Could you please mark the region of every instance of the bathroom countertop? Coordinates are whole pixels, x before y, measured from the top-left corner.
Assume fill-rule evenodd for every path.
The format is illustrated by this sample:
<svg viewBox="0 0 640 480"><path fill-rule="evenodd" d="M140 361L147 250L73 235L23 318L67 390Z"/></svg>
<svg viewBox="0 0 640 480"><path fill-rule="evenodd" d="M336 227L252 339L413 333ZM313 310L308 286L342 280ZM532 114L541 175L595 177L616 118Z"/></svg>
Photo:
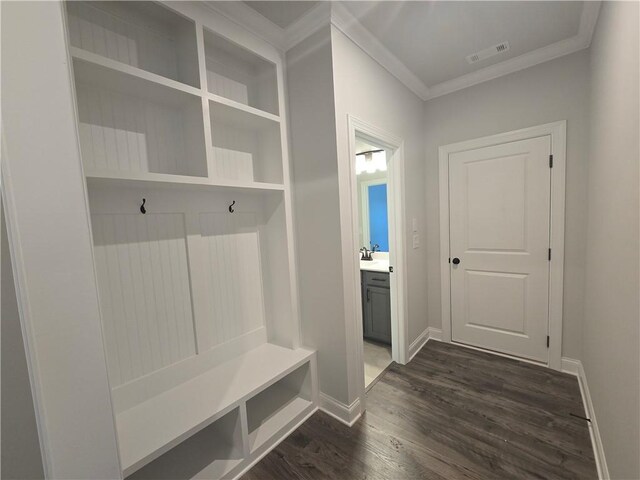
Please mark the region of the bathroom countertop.
<svg viewBox="0 0 640 480"><path fill-rule="evenodd" d="M360 270L379 272L384 272L389 273L389 259L376 259L375 257L373 261L366 261L360 260Z"/></svg>

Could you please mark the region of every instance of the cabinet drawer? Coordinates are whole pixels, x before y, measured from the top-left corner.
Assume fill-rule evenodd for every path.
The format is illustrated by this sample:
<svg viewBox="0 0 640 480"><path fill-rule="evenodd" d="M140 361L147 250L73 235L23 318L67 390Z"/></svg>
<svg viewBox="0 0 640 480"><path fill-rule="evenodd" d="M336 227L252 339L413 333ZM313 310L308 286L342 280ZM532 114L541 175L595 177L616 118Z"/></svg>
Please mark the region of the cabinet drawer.
<svg viewBox="0 0 640 480"><path fill-rule="evenodd" d="M383 272L376 272L364 271L364 281L365 285L374 286L384 287L389 288L390 286L389 273Z"/></svg>

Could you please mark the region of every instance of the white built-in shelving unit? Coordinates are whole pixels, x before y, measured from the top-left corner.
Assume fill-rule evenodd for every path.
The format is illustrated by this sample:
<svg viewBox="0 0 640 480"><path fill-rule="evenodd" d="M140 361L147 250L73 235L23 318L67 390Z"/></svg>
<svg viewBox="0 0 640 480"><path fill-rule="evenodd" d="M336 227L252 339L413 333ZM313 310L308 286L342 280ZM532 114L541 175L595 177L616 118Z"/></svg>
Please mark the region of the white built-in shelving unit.
<svg viewBox="0 0 640 480"><path fill-rule="evenodd" d="M81 150L87 185L106 357L123 475L138 478L235 477L317 408L315 352L300 347L291 211L281 53L202 5L189 2L70 2L66 3L69 49L73 65Z"/></svg>

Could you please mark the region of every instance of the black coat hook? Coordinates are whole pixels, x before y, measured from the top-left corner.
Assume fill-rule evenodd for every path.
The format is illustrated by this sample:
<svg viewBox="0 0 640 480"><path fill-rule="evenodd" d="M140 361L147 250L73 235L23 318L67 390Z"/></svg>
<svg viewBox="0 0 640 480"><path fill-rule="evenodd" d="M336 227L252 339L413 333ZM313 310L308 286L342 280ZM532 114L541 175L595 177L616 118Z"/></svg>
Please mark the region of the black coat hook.
<svg viewBox="0 0 640 480"><path fill-rule="evenodd" d="M140 207L140 211L142 214L146 214L146 210L145 206L146 200L147 199L143 198L142 205Z"/></svg>
<svg viewBox="0 0 640 480"><path fill-rule="evenodd" d="M230 213L234 213L234 211L235 211L233 207L235 204L235 202L236 204L235 199L232 204L228 207Z"/></svg>

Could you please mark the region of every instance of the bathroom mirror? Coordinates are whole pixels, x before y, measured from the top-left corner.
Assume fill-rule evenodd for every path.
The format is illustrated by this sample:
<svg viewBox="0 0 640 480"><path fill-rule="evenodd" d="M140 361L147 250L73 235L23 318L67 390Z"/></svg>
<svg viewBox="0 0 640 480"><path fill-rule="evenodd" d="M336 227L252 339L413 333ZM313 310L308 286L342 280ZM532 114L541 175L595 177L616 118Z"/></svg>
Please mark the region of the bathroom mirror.
<svg viewBox="0 0 640 480"><path fill-rule="evenodd" d="M358 185L358 196L360 212L360 245L371 249L373 245L378 245L377 251L389 252L388 231L387 182L387 173L386 152L382 149L375 149L356 154L356 162Z"/></svg>

